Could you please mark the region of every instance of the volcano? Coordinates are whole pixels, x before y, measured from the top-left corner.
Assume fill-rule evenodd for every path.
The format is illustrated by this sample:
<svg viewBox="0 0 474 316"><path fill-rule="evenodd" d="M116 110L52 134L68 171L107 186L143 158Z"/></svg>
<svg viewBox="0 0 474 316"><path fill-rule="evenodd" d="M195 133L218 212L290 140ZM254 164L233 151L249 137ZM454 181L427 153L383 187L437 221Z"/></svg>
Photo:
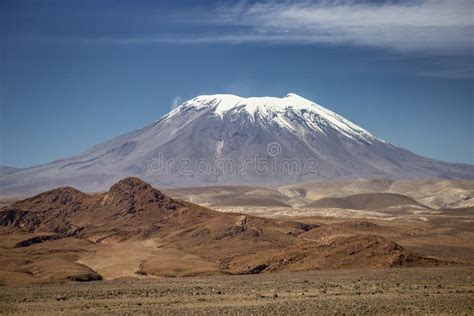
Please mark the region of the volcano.
<svg viewBox="0 0 474 316"><path fill-rule="evenodd" d="M117 137L96 146L77 156L30 168L16 170L0 176L0 194L34 194L60 186L72 186L86 192L103 191L120 179L130 176L140 177L155 186L174 187L220 185L277 185L326 180L336 180L362 178L410 179L423 178L474 179L474 169L472 165L447 163L423 157L388 143L339 115L303 97L291 93L282 98L272 97L257 97L245 98L228 94L202 95L185 102L158 120L142 128Z"/></svg>

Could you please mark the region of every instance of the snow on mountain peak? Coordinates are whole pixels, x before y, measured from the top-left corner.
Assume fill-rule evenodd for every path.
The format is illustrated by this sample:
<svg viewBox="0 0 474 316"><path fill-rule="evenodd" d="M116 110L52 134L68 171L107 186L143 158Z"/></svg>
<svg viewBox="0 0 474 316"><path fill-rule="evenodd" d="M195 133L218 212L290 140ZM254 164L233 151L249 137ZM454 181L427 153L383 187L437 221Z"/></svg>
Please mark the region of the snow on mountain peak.
<svg viewBox="0 0 474 316"><path fill-rule="evenodd" d="M305 127L317 132L324 133L327 128L335 129L344 135L353 139L371 142L375 137L367 131L339 115L323 107L312 101L293 93L289 93L283 98L266 96L264 97L250 97L246 98L230 94L201 95L185 102L164 117L168 120L185 109L194 109L200 111L205 110L222 119L226 115L244 114L249 120L254 122L275 123L282 127L297 133L299 129L296 125L295 121L303 123Z"/></svg>
<svg viewBox="0 0 474 316"><path fill-rule="evenodd" d="M199 108L212 107L217 115L221 116L230 111L235 111L244 110L252 115L259 111L264 111L269 110L278 112L281 111L285 111L290 108L303 109L311 110L312 102L293 93L289 93L286 97L281 98L268 96L262 97L252 97L246 98L230 94L225 94L203 95L197 97L184 103L183 106L190 107L188 106Z"/></svg>

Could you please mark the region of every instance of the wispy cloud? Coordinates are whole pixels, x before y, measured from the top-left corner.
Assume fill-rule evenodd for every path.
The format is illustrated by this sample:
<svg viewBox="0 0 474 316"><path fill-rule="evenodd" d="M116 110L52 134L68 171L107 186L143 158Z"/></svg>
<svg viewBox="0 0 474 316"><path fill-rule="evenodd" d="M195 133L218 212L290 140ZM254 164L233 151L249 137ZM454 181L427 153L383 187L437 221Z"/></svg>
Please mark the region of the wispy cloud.
<svg viewBox="0 0 474 316"><path fill-rule="evenodd" d="M166 34L161 32L138 36L117 37L105 34L101 37L88 37L83 40L94 42L114 42L123 44L168 42L175 43L237 43L253 42L257 43L344 44L386 48L406 52L420 52L434 54L472 54L474 50L474 0L392 0L371 2L360 0L341 0L301 1L270 0L262 2L234 1L201 11L183 12L174 16L171 23L192 32Z"/></svg>
<svg viewBox="0 0 474 316"><path fill-rule="evenodd" d="M101 43L112 43L123 45L164 43L187 44L216 43L238 44L243 43L344 45L364 47L379 48L392 52L398 57L415 60L422 57L426 65L421 75L459 78L474 77L474 0L342 0L298 1L288 0L244 1L223 0L219 6L210 5L178 10L165 20L166 27L159 27L155 21L163 21L159 10L143 13L138 17L127 13L127 17L134 21L139 18L148 21L143 32L121 34L104 30L100 32L59 35L53 29L41 35L42 39L61 39L65 41L81 41L92 44ZM122 16L120 11L117 15Z"/></svg>
<svg viewBox="0 0 474 316"><path fill-rule="evenodd" d="M176 96L172 101L171 108L172 110L178 107L182 102L182 98L180 96Z"/></svg>
<svg viewBox="0 0 474 316"><path fill-rule="evenodd" d="M388 48L403 51L418 51L443 54L450 53L472 53L473 47L474 21L473 15L474 5L473 0L422 0L408 2L362 3L358 1L321 1L317 3L311 2L279 2L275 1L251 4L246 2L218 7L213 13L215 18L208 21L229 26L241 26L212 36L209 35L177 40L195 42L256 42L321 43L350 44Z"/></svg>

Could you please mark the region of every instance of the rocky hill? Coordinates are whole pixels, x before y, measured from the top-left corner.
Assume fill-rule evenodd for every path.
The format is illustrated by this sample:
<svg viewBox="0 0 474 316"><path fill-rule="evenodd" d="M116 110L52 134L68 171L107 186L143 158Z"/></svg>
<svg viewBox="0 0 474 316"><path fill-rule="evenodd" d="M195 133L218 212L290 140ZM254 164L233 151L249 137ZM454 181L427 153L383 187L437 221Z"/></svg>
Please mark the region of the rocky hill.
<svg viewBox="0 0 474 316"><path fill-rule="evenodd" d="M435 264L435 260L413 254L386 238L370 234L344 236L330 239L321 237L313 238L319 230L328 232L327 225L311 224L287 220L268 219L233 213L222 213L187 202L170 198L138 178L127 178L113 185L107 193L88 195L69 187L52 190L15 203L0 210L2 269L0 276L1 282L45 282L63 280L95 280L103 277L110 279L128 276L143 277L151 275L164 276L214 274L226 273L237 274L260 273L276 271L296 271L326 268L387 267Z"/></svg>

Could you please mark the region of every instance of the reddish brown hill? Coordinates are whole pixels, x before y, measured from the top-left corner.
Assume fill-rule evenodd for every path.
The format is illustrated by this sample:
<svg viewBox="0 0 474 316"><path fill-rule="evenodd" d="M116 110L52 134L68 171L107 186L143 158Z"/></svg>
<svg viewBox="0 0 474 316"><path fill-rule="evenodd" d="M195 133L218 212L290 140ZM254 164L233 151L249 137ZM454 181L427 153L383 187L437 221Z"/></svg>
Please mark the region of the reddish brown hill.
<svg viewBox="0 0 474 316"><path fill-rule="evenodd" d="M18 228L31 232L42 231L85 237L89 237L99 234L109 234L129 236L131 234L142 234L158 226L161 221L186 208L194 207L194 205L171 199L138 178L127 178L113 185L107 193L90 196L71 188L61 188L49 191L29 199L17 202L3 209L0 215L0 225Z"/></svg>
<svg viewBox="0 0 474 316"><path fill-rule="evenodd" d="M3 241L0 245L0 251L3 256L3 270L11 274L31 277L31 265L45 268L44 263L57 262L62 277L54 276L54 269L48 271L46 280L88 278L97 279L94 269L109 278L134 275L190 275L216 273L258 273L270 271L294 271L320 268L383 267L424 263L421 257L412 255L396 244L379 236L341 236L328 240L324 233L335 233L326 226L310 225L292 221L268 219L238 214L217 212L194 204L170 198L137 178L127 178L113 185L106 194L88 195L71 188L56 189L13 204L0 210L0 222ZM120 269L112 270L116 263L120 262ZM73 271L69 275L63 271Z"/></svg>

